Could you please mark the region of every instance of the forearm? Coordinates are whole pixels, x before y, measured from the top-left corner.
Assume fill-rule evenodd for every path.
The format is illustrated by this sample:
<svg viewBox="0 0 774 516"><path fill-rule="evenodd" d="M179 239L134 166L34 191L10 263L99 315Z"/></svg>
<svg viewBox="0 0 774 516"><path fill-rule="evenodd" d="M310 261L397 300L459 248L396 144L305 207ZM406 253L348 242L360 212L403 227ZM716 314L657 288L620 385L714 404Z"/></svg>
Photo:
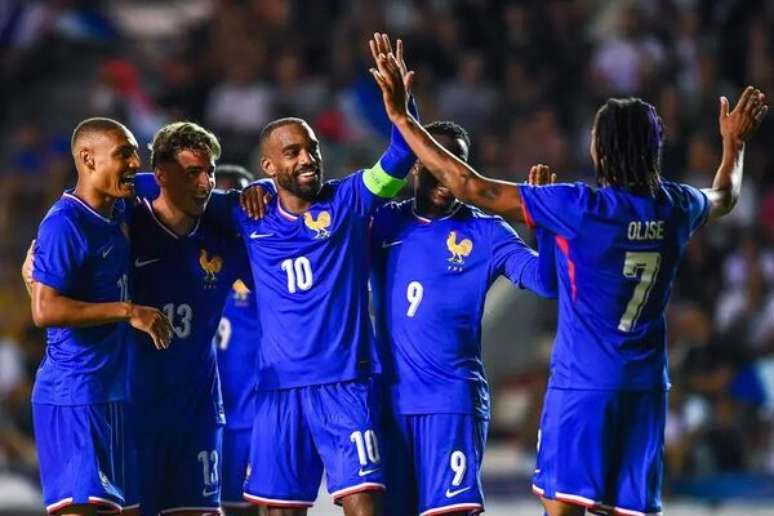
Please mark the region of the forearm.
<svg viewBox="0 0 774 516"><path fill-rule="evenodd" d="M521 273L517 281L511 280L516 285L529 290L539 296L546 298L556 298L557 294L555 278L551 278L544 274L544 270L541 266L539 256L533 251L526 261L518 260L521 267Z"/></svg>
<svg viewBox="0 0 774 516"><path fill-rule="evenodd" d="M92 303L80 301L58 295L42 295L36 291L40 288L37 284L33 289L32 310L34 324L39 327L63 326L76 327L86 327L112 323L129 320L132 312L132 305L128 302L118 302Z"/></svg>
<svg viewBox="0 0 774 516"><path fill-rule="evenodd" d="M416 156L426 169L451 191L456 198L463 202L475 205L487 211L501 215L510 219L522 222L521 197L515 184L483 177L467 164L452 154L435 141L425 129L411 115L398 120L395 124Z"/></svg>
<svg viewBox="0 0 774 516"><path fill-rule="evenodd" d="M712 188L704 190L710 200L710 209L709 220L711 221L728 214L735 206L739 198L743 177L743 168L745 145L740 142L724 138L722 159L714 178Z"/></svg>

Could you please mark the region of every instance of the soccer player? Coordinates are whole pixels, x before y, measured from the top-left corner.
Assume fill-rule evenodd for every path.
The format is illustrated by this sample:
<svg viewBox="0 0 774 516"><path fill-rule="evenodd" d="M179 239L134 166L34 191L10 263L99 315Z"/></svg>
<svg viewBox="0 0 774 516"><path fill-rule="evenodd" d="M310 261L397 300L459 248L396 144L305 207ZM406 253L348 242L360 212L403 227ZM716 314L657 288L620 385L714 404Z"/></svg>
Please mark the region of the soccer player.
<svg viewBox="0 0 774 516"><path fill-rule="evenodd" d="M386 341L385 377L390 384L394 424L388 424L395 449L391 449L388 484L390 501L404 504L389 514L462 515L483 511L483 496L479 474L485 447L490 410L488 385L481 357L481 323L487 291L497 277L505 276L513 283L547 297L556 296L556 274L552 267L544 279L541 275L537 256L500 217L486 215L477 209L457 201L418 161L412 171L415 199L386 205L375 214L372 231L372 255L374 259L372 283L378 334ZM458 158L467 162L470 143L466 130L452 122L434 122L424 127L437 141ZM554 250L553 240L547 241L547 249Z"/></svg>
<svg viewBox="0 0 774 516"><path fill-rule="evenodd" d="M635 98L608 100L595 115L590 152L597 172L598 190L581 183L536 188L484 178L439 145L406 111L402 74L394 56L381 52L372 73L382 91L386 112L423 164L457 197L494 213L522 218L529 224L553 233L563 259L557 259L559 286L559 324L551 365L551 375L543 409L533 487L550 516L583 514L585 509L631 515L661 512L662 451L668 382L664 312L671 286L688 239L698 228L731 212L738 199L742 179L745 142L751 137L767 113L763 94L752 86L745 89L732 112L726 97L721 98L719 120L723 154L711 189L701 190L662 179L659 166L664 133L654 106Z"/></svg>
<svg viewBox="0 0 774 516"><path fill-rule="evenodd" d="M237 280L227 298L215 339L226 420L223 438L222 469L222 506L227 516L258 515L258 508L243 499L242 490L249 456L250 440L255 408L255 392L254 373L260 336L255 294L243 281ZM216 188L220 190L242 190L255 178L243 167L235 165L219 165L215 172Z"/></svg>
<svg viewBox="0 0 774 516"><path fill-rule="evenodd" d="M48 329L46 353L37 373L32 395L32 407L44 500L49 514L96 515L98 511L119 512L124 502L124 448L123 431L128 323L149 336L157 349L169 344L171 326L160 310L131 303L128 294L129 246L126 233L127 199L134 194L134 177L140 165L135 138L125 126L111 119L92 118L80 122L72 134L71 149L78 175L77 185L54 204L40 225L32 257L25 266L31 275L31 307L34 324Z"/></svg>
<svg viewBox="0 0 774 516"><path fill-rule="evenodd" d="M220 145L214 134L192 122L174 122L163 127L155 134L151 147L151 162L159 192L155 199L154 185L147 185L148 175L138 176L137 190L143 201L133 214L130 224L132 260L131 282L135 299L161 309L171 321L174 335L170 347L162 353L154 353L139 334L132 344L130 374L134 425L137 438L137 472L141 514L219 515L221 483L222 432L225 423L215 349L213 342L225 301L237 279L251 285L249 266L242 241L235 232L227 232L203 215L215 183L215 160L220 156Z"/></svg>
<svg viewBox="0 0 774 516"><path fill-rule="evenodd" d="M373 376L382 371L368 312L367 284L369 272L368 228L372 215L401 189L415 159L395 130L389 147L375 165L336 181L323 181L323 164L318 140L306 121L296 118L282 118L265 125L260 136L261 167L276 183L277 193L266 207L264 217L258 221L247 216L232 202L224 216L237 224L247 247L255 283L262 336L258 351L256 409L244 497L257 505L269 507L270 514L304 515L316 498L324 466L329 491L348 515L378 515L385 486L380 441L379 397Z"/></svg>

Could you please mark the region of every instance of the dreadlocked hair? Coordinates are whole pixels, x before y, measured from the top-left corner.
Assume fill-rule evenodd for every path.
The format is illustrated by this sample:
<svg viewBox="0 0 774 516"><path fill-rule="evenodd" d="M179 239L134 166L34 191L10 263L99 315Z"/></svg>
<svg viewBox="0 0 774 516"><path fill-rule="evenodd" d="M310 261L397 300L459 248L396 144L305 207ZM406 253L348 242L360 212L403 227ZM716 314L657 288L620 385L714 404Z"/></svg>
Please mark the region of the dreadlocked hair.
<svg viewBox="0 0 774 516"><path fill-rule="evenodd" d="M159 163L174 161L177 153L183 150L195 150L209 152L213 158L218 159L221 153L221 147L216 135L195 123L186 121L169 123L157 131L150 146L151 154L151 166L155 169Z"/></svg>
<svg viewBox="0 0 774 516"><path fill-rule="evenodd" d="M597 157L596 171L598 184L621 187L637 195L655 195L659 188L661 169L661 160L663 141L663 124L654 106L638 98L610 99L597 111L594 121L594 145Z"/></svg>

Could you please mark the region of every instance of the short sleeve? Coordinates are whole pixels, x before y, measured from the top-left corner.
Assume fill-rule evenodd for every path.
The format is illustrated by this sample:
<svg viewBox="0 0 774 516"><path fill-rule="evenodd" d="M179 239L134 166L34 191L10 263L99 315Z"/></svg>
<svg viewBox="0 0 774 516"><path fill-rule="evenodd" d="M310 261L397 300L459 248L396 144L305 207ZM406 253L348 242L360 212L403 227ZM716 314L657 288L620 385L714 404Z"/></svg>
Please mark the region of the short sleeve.
<svg viewBox="0 0 774 516"><path fill-rule="evenodd" d="M544 284L537 252L530 248L510 226L501 219L492 219L490 239L493 267L496 274L505 276L513 283L520 287L529 289L539 295L546 297L555 297L555 285L553 290L548 286Z"/></svg>
<svg viewBox="0 0 774 516"><path fill-rule="evenodd" d="M690 230L690 234L692 234L704 225L708 218L710 205L709 200L706 194L700 190L687 184L681 184L680 187L684 195L686 205L686 209Z"/></svg>
<svg viewBox="0 0 774 516"><path fill-rule="evenodd" d="M569 239L574 238L583 218L584 214L591 199L592 191L588 186L581 183L540 186L519 185L522 202L522 208L525 221L530 228L541 227Z"/></svg>
<svg viewBox="0 0 774 516"><path fill-rule="evenodd" d="M39 229L34 251L33 274L33 279L62 293L67 293L72 287L78 271L85 261L88 254L87 245L83 236L77 229L72 221L66 217L56 215L47 218L43 221Z"/></svg>

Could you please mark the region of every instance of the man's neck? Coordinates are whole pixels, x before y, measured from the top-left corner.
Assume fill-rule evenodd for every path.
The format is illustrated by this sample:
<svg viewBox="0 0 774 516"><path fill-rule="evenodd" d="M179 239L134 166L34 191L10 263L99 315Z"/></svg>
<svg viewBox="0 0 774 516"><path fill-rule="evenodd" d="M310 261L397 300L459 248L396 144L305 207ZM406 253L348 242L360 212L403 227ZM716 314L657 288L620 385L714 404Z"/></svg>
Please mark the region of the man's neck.
<svg viewBox="0 0 774 516"><path fill-rule="evenodd" d="M297 196L289 191L280 188L278 191L279 201L284 209L296 215L306 212L314 201L310 201Z"/></svg>
<svg viewBox="0 0 774 516"><path fill-rule="evenodd" d="M424 201L419 197L415 197L414 201L414 205L416 213L421 216L430 219L440 218L450 214L456 204L456 200L443 207L438 206L428 201Z"/></svg>
<svg viewBox="0 0 774 516"><path fill-rule="evenodd" d="M107 218L112 218L113 209L117 199L114 197L106 195L83 185L82 183L78 182L73 192L73 194L98 213Z"/></svg>
<svg viewBox="0 0 774 516"><path fill-rule="evenodd" d="M196 219L191 217L175 206L164 194L163 189L161 195L152 202L152 207L155 214L160 221L171 230L178 235L185 235L191 232L196 223Z"/></svg>

